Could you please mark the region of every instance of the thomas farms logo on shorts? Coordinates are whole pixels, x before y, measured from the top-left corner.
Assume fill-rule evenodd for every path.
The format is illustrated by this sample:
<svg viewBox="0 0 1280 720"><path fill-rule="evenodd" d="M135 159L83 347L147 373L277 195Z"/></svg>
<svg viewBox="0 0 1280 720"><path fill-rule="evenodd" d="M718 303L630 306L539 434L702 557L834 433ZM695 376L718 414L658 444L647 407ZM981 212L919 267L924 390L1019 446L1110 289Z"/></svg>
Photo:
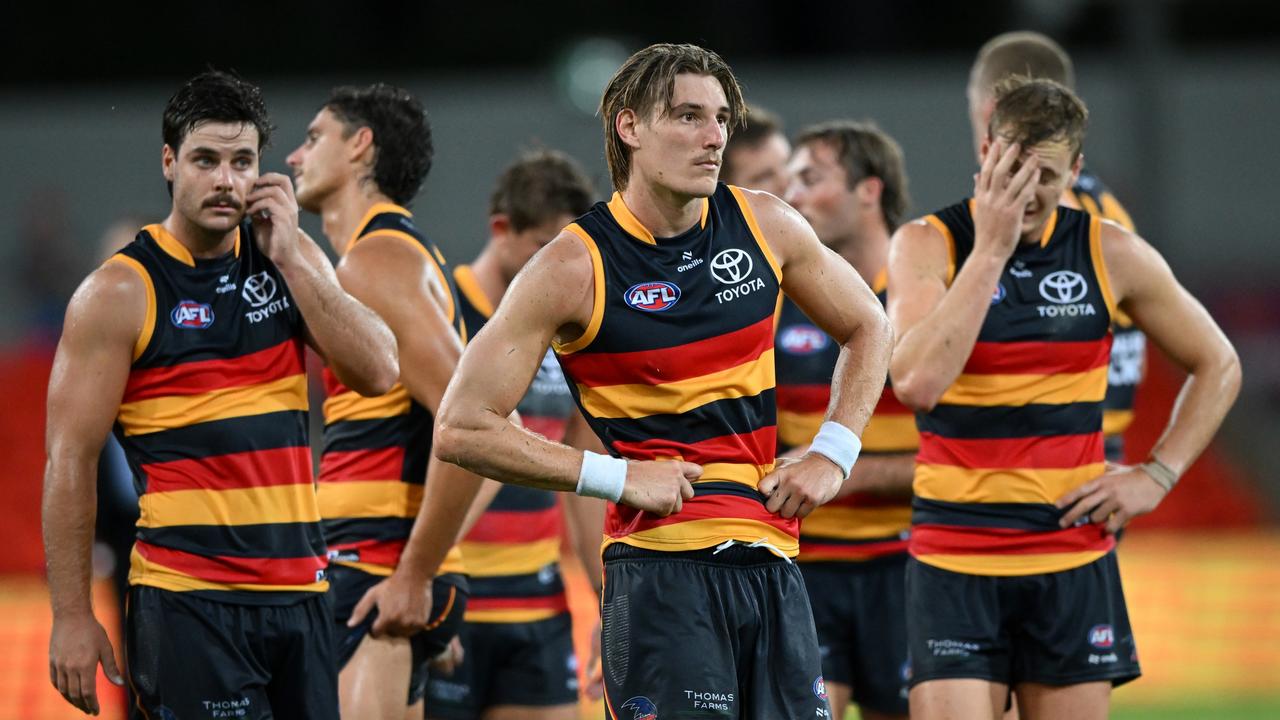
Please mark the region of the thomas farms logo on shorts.
<svg viewBox="0 0 1280 720"><path fill-rule="evenodd" d="M1108 624L1100 624L1091 628L1088 635L1088 641L1094 647L1100 649L1111 649L1114 645L1114 633L1112 625Z"/></svg>
<svg viewBox="0 0 1280 720"><path fill-rule="evenodd" d="M676 304L680 298L681 294L680 288L673 283L662 281L650 281L636 284L632 286L625 292L624 299L627 304L634 309L649 312L660 312L668 310Z"/></svg>
<svg viewBox="0 0 1280 720"><path fill-rule="evenodd" d="M185 329L205 329L211 326L214 321L214 314L210 304L198 303L192 300L182 300L171 310L171 321L177 327Z"/></svg>
<svg viewBox="0 0 1280 720"><path fill-rule="evenodd" d="M646 697L642 696L636 696L628 700L621 705L622 710L629 709L633 710L633 717L625 720L658 720L658 717L656 705Z"/></svg>

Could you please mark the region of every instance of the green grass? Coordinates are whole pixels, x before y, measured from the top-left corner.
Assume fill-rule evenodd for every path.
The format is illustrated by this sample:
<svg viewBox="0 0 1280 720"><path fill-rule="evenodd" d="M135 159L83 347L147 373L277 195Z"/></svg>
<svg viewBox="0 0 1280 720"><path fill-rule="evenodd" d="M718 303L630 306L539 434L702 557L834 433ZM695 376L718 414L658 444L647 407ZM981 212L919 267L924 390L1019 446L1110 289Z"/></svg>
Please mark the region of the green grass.
<svg viewBox="0 0 1280 720"><path fill-rule="evenodd" d="M1280 696L1270 698L1230 699L1223 702L1197 701L1164 705L1147 705L1139 706L1127 705L1113 706L1110 716L1112 720L1280 720ZM845 720L857 720L859 716L855 710L850 710Z"/></svg>

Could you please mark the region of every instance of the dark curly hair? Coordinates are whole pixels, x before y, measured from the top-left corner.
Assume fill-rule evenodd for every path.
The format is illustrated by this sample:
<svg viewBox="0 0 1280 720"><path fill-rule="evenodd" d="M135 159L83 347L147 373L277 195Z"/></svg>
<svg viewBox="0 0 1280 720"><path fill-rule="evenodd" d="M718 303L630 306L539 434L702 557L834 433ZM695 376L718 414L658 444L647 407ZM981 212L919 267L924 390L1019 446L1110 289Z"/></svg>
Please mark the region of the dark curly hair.
<svg viewBox="0 0 1280 720"><path fill-rule="evenodd" d="M346 137L362 127L368 127L372 132L376 150L371 179L379 190L397 204L406 205L417 195L431 168L433 157L433 143L429 119L421 103L406 90L385 84L379 83L362 88L346 86L334 89L322 107L332 112L344 125Z"/></svg>
<svg viewBox="0 0 1280 720"><path fill-rule="evenodd" d="M271 123L259 88L232 73L214 70L209 70L190 79L171 96L164 109L162 124L162 140L176 153L188 134L199 124L209 122L243 123L253 125L259 133L258 151L267 146L273 127Z"/></svg>

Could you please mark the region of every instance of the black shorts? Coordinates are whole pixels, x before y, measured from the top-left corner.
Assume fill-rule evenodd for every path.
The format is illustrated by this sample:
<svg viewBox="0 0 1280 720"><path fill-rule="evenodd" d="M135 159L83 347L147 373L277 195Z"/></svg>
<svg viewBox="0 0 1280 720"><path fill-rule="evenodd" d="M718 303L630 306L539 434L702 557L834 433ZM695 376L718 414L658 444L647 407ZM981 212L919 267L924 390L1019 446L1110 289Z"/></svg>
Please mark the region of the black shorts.
<svg viewBox="0 0 1280 720"><path fill-rule="evenodd" d="M460 634L464 650L463 662L449 676L431 670L427 688L428 717L449 720L470 720L480 717L487 708L498 706L520 706L543 707L576 704L578 697L577 661L574 653L571 615L566 612L544 620L520 623L465 623Z"/></svg>
<svg viewBox="0 0 1280 720"><path fill-rule="evenodd" d="M810 605L798 566L763 549L732 546L718 553L713 549L685 552L654 552L616 544L605 550L602 648L607 717L611 720L701 718L721 717L766 720L781 718L830 718L830 714Z"/></svg>
<svg viewBox="0 0 1280 720"><path fill-rule="evenodd" d="M407 704L411 705L423 698L426 685L426 664L446 648L451 639L458 633L465 611L468 588L465 576L451 573L434 578L432 590L432 607L428 629L410 638L412 653L412 666ZM354 568L336 564L329 567L330 589L333 609L332 618L337 639L337 667L340 671L354 655L360 644L371 629L377 616L376 608L357 626L348 629L346 624L357 603L369 589L386 578Z"/></svg>
<svg viewBox="0 0 1280 720"><path fill-rule="evenodd" d="M227 603L182 592L172 592L143 585L130 588L126 624L126 649L130 684L138 699L130 714L137 720L160 720L225 717L247 720L267 719L338 720L339 712L333 636L328 602L322 593L289 605L251 605Z"/></svg>
<svg viewBox="0 0 1280 720"><path fill-rule="evenodd" d="M827 681L852 686L853 700L860 706L887 714L907 715L908 675L904 577L907 555L902 553L863 562L806 562L799 565L807 587L821 651L823 674Z"/></svg>
<svg viewBox="0 0 1280 720"><path fill-rule="evenodd" d="M910 558L906 572L908 636L912 669L911 685L934 679L975 678L1015 686L1023 681L1059 686L1106 680L1117 686L1141 675L1114 551L1089 564L1061 572L1021 576L981 576L949 572Z"/></svg>

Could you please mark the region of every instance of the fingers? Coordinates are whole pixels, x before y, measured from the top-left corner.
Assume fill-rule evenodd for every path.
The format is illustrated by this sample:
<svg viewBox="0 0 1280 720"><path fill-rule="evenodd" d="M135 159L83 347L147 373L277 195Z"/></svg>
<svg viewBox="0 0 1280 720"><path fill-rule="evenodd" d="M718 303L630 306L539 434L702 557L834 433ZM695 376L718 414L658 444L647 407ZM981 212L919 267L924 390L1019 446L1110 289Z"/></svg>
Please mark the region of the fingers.
<svg viewBox="0 0 1280 720"><path fill-rule="evenodd" d="M102 665L104 673L109 681L118 686L123 686L124 681L115 659L113 649L108 641L104 639L100 651L99 660Z"/></svg>
<svg viewBox="0 0 1280 720"><path fill-rule="evenodd" d="M1092 511L1089 516L1091 522L1097 524L1102 524L1107 522L1113 515L1121 510L1120 503L1113 497L1108 497Z"/></svg>
<svg viewBox="0 0 1280 720"><path fill-rule="evenodd" d="M99 710L96 693L96 662L93 670L87 673L74 671L70 673L69 680L73 703L75 705L87 714L97 715Z"/></svg>
<svg viewBox="0 0 1280 720"><path fill-rule="evenodd" d="M797 517L802 518L806 517L814 510L818 507L816 504L808 500L801 503L797 511Z"/></svg>
<svg viewBox="0 0 1280 720"><path fill-rule="evenodd" d="M989 148L975 181L975 194L989 190L991 186L994 169L1001 155L1002 144L1000 140L995 140Z"/></svg>
<svg viewBox="0 0 1280 720"><path fill-rule="evenodd" d="M695 496L695 492L691 483L686 479L682 479L680 491L681 498L684 500L692 500Z"/></svg>
<svg viewBox="0 0 1280 720"><path fill-rule="evenodd" d="M1106 524L1106 532L1113 535L1119 532L1134 515L1120 509L1111 515Z"/></svg>
<svg viewBox="0 0 1280 720"><path fill-rule="evenodd" d="M680 465L685 478L691 481L699 479L703 473L703 469L701 465L681 461Z"/></svg>
<svg viewBox="0 0 1280 720"><path fill-rule="evenodd" d="M1006 188L1010 178L1012 165L1018 160L1021 150L1019 144L1013 143L1003 148L999 158L992 172L990 189L996 192L1000 192Z"/></svg>
<svg viewBox="0 0 1280 720"><path fill-rule="evenodd" d="M356 605L347 623L347 628L355 627L364 621L369 612L376 606L376 598L375 587L367 591Z"/></svg>
<svg viewBox="0 0 1280 720"><path fill-rule="evenodd" d="M1060 526L1064 528L1070 527L1087 514L1091 512L1104 502L1108 496L1105 491L1100 490L1092 494L1086 496L1075 503L1063 516L1060 520Z"/></svg>
<svg viewBox="0 0 1280 720"><path fill-rule="evenodd" d="M771 495L776 489L779 483L778 476L778 472L775 470L764 477L757 486L758 491L767 497Z"/></svg>
<svg viewBox="0 0 1280 720"><path fill-rule="evenodd" d="M1032 197L1039 181L1040 172L1038 159L1034 156L1029 156L1010 181L1007 190L1009 199L1015 203L1029 201Z"/></svg>
<svg viewBox="0 0 1280 720"><path fill-rule="evenodd" d="M1092 481L1076 488L1062 497L1056 504L1056 507L1061 510L1075 504L1077 500L1095 491L1099 486L1098 481Z"/></svg>

